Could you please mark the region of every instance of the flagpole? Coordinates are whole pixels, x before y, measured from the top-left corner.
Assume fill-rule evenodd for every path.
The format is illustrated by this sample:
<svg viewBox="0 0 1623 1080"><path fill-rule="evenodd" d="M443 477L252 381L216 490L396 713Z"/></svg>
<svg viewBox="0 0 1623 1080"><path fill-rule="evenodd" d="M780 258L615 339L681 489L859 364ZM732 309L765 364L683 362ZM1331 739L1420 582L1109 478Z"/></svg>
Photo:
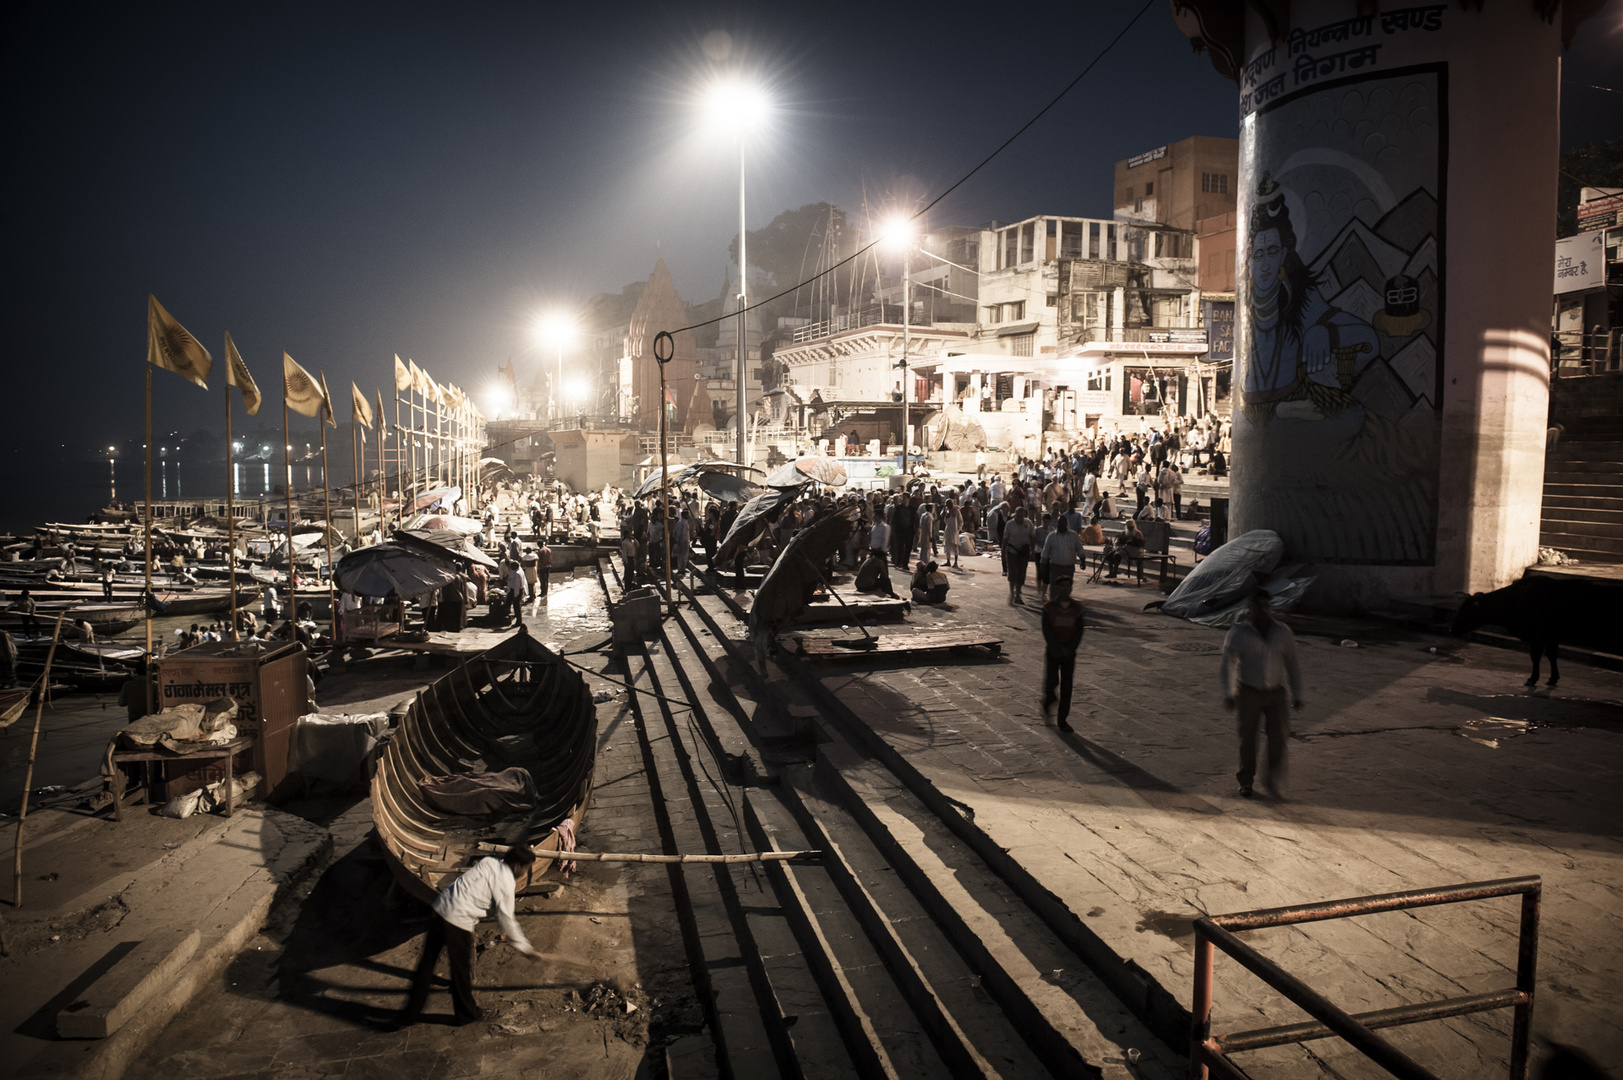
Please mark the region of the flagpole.
<svg viewBox="0 0 1623 1080"><path fill-rule="evenodd" d="M144 539L145 591L143 606L145 617L145 646L149 663L152 658L153 647L152 628L152 511L151 488L152 396L152 364L150 360L146 366L145 389ZM154 696L155 682L147 679L147 705L149 713L157 712Z"/></svg>
<svg viewBox="0 0 1623 1080"><path fill-rule="evenodd" d="M418 495L418 465L420 452L426 455L426 446L419 446L417 427L417 406L415 400L416 388L415 384L408 391L409 417L411 424L411 443L410 447L411 465L411 482L412 504L414 511ZM404 527L404 518L402 518L402 527Z"/></svg>
<svg viewBox="0 0 1623 1080"><path fill-rule="evenodd" d="M293 557L292 535L293 521L293 504L289 417L286 386L287 380L284 376L284 459L285 475L287 567L290 641L298 640L295 625L297 611L296 604L296 586Z"/></svg>
<svg viewBox="0 0 1623 1080"><path fill-rule="evenodd" d="M331 537L333 530L331 511L331 488L328 470L326 419L318 411L318 418L322 439L322 450L325 544L327 559L326 567L329 598L329 621L330 631L336 627L336 603L333 585L333 565ZM329 399L326 404L329 417L331 414L331 404ZM323 374L323 388L325 391L325 382Z"/></svg>
<svg viewBox="0 0 1623 1080"><path fill-rule="evenodd" d="M352 416L352 447L354 458L354 469L355 475L353 488L354 508L354 539L356 548L360 546L361 528L360 517L361 472L359 449L359 420Z"/></svg>
<svg viewBox="0 0 1623 1080"><path fill-rule="evenodd" d="M405 472L404 454L406 449L403 429L400 420L400 400L398 386L395 392L396 433L397 443L395 451L397 499L397 528L401 527L404 512L405 490L404 478Z"/></svg>
<svg viewBox="0 0 1623 1080"><path fill-rule="evenodd" d="M228 561L230 641L239 640L237 621L237 593L234 527L233 456L230 363L231 351L228 343L227 350L227 377L224 381L226 437L227 479Z"/></svg>
<svg viewBox="0 0 1623 1080"><path fill-rule="evenodd" d="M378 441L377 456L379 475L377 490L379 517L378 530L381 538L387 534L387 525L384 508L387 494L387 476L384 459L384 446L387 440L387 426L383 400L380 392L375 389L378 407L377 420Z"/></svg>

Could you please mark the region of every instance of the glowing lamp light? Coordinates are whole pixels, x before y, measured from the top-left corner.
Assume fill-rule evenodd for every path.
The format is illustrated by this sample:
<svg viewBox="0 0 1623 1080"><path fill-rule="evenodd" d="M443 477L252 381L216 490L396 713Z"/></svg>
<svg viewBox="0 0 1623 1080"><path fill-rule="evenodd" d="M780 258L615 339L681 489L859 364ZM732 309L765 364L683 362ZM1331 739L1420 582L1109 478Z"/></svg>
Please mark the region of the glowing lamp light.
<svg viewBox="0 0 1623 1080"><path fill-rule="evenodd" d="M702 109L710 127L717 131L730 131L754 129L765 120L770 109L770 99L759 85L740 78L729 78L717 81L703 94Z"/></svg>
<svg viewBox="0 0 1623 1080"><path fill-rule="evenodd" d="M881 244L891 251L904 251L912 242L916 235L914 225L911 219L903 215L898 215L889 219L882 227L880 233Z"/></svg>
<svg viewBox="0 0 1623 1080"><path fill-rule="evenodd" d="M590 384L586 378L573 378L565 381L563 388L566 399L572 402L582 402L589 396Z"/></svg>
<svg viewBox="0 0 1623 1080"><path fill-rule="evenodd" d="M535 324L535 335L541 342L560 346L574 339L576 329L575 321L567 315L559 312L552 312L540 317Z"/></svg>

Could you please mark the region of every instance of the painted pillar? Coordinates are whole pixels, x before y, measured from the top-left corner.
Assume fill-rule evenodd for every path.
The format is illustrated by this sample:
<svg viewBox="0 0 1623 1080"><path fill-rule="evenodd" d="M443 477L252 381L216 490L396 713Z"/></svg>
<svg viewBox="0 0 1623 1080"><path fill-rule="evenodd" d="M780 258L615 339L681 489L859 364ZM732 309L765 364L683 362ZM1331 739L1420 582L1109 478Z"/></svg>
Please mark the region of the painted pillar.
<svg viewBox="0 0 1623 1080"><path fill-rule="evenodd" d="M1558 130L1560 30L1526 3L1488 2L1479 11L1441 3L1359 15L1353 0L1296 0L1272 37L1255 4L1246 5L1242 63L1237 322L1230 534L1271 528L1285 539L1287 561L1306 561L1318 578L1311 602L1326 609L1376 608L1391 598L1498 587L1536 561L1548 401L1548 338Z"/></svg>

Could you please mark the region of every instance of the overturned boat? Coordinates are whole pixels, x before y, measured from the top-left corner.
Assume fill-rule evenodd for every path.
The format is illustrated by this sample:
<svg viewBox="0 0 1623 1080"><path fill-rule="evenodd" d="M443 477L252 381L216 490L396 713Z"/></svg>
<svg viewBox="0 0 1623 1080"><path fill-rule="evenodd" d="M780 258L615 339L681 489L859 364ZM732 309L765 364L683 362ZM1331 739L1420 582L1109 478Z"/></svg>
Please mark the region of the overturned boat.
<svg viewBox="0 0 1623 1080"><path fill-rule="evenodd" d="M593 784L597 727L591 692L578 672L521 628L510 638L466 662L419 693L388 742L372 782L373 818L389 863L406 890L426 902L480 858L479 844L511 845L525 842L537 850L558 850L561 840L571 848L585 815ZM537 880L556 866L555 859L537 861ZM486 812L467 812L484 794ZM444 794L452 786L459 789L455 799Z"/></svg>

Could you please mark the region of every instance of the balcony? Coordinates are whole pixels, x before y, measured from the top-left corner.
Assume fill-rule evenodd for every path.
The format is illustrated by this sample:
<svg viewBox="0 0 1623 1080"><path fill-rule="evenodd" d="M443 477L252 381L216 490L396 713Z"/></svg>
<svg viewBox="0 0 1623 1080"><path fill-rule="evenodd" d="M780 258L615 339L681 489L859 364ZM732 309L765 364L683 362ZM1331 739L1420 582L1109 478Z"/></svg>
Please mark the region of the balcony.
<svg viewBox="0 0 1623 1080"><path fill-rule="evenodd" d="M1207 342L1206 330L1200 327L1156 326L1109 328L1096 326L1079 328L1074 327L1062 327L1062 335L1068 331L1074 338L1075 344L1104 343L1169 343L1199 345L1204 346Z"/></svg>

